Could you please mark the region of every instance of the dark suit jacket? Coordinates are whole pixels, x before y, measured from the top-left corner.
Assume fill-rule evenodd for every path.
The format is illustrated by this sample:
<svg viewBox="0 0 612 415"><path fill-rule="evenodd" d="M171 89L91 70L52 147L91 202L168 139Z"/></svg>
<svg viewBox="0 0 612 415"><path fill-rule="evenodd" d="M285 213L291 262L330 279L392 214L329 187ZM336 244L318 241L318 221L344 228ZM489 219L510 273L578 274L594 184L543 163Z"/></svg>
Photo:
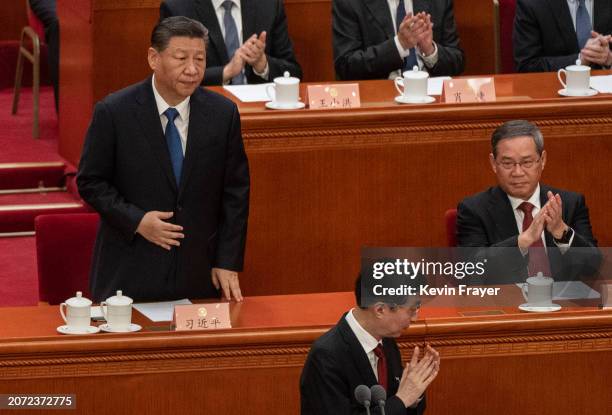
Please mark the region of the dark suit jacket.
<svg viewBox="0 0 612 415"><path fill-rule="evenodd" d="M459 247L480 247L509 248L503 252L503 263L498 265L510 275L517 277L527 277L528 256L523 257L518 248L518 238L519 232L512 207L506 193L499 187L492 187L487 190L464 199L458 206L457 223L457 239ZM540 200L543 207L547 200L547 192L559 193L562 199L562 216L565 223L574 230L575 234L570 249L562 255L549 232L545 230L545 236L548 256L554 279L573 279L579 274L587 274L599 265L599 251L596 247L597 243L592 233L588 210L582 195L577 193L552 188L540 184ZM496 250L489 250L488 255L489 259L496 254ZM496 264L488 264L487 267L494 267Z"/></svg>
<svg viewBox="0 0 612 415"><path fill-rule="evenodd" d="M556 71L569 65L573 65L578 58L580 50L577 39L567 0L517 0L513 37L513 50L517 72L535 72ZM593 13L593 30L605 35L612 33L612 3L608 0L594 0Z"/></svg>
<svg viewBox="0 0 612 415"><path fill-rule="evenodd" d="M387 0L332 0L332 18L334 61L337 77L343 80L386 79L392 71L402 68L403 63L394 41L396 33ZM459 39L456 29L452 0L414 0L414 13L424 11L431 14L433 23L433 37L438 47L438 62L433 68L424 68L433 76L458 75L464 70L464 54L459 45Z"/></svg>
<svg viewBox="0 0 612 415"><path fill-rule="evenodd" d="M276 77L283 76L284 71L289 71L291 76L302 78L302 70L295 57L292 44L288 34L286 17L282 0L241 0L243 42L254 34L258 35L263 31L267 32L265 52L267 56L269 67L269 80L263 79L254 73L251 66L245 65L245 74L249 84L270 82ZM172 16L185 16L199 21L209 30L209 42L206 55L206 69L203 84L208 85L221 85L223 81L223 67L230 61L227 52L219 23L211 0L166 0L160 4L160 19Z"/></svg>
<svg viewBox="0 0 612 415"><path fill-rule="evenodd" d="M378 383L367 356L355 335L345 319L346 313L333 328L315 341L309 353L302 372L300 381L301 401L301 415L365 414L365 408L358 403L353 395L356 387L362 384L370 387ZM388 376L388 383L387 400L385 408L386 415L407 414L422 414L425 408L424 398L415 409L406 409L402 401L395 396L403 371L400 353L395 340L386 337L383 341L383 346L387 360ZM371 414L380 413L377 407Z"/></svg>
<svg viewBox="0 0 612 415"><path fill-rule="evenodd" d="M211 282L211 266L238 271L242 269L249 203L249 170L241 136L239 112L230 100L199 87L191 97L188 138L180 184L177 188L150 78L108 96L96 104L93 117L86 137L77 177L80 195L102 216L93 255L90 285L95 301L103 300L119 289L137 301L210 297L218 295ZM153 210L174 212L172 222L183 226L185 235L180 247L167 251L149 242L135 232L145 212Z"/></svg>

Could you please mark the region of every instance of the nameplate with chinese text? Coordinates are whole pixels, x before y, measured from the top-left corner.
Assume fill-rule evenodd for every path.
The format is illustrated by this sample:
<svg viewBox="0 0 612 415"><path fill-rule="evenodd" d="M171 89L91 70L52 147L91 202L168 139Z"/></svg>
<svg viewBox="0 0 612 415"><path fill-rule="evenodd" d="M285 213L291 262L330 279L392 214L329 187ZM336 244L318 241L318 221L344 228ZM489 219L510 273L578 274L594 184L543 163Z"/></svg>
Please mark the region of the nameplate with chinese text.
<svg viewBox="0 0 612 415"><path fill-rule="evenodd" d="M360 108L360 103L359 84L354 83L348 84L339 84L317 85L312 85L308 86L308 103L310 109L341 109Z"/></svg>
<svg viewBox="0 0 612 415"><path fill-rule="evenodd" d="M176 331L209 330L231 328L229 308L229 303L208 303L206 304L176 305L174 308L174 322Z"/></svg>
<svg viewBox="0 0 612 415"><path fill-rule="evenodd" d="M452 79L443 81L444 95L446 103L475 103L492 102L496 101L496 96L494 80L491 76L486 78Z"/></svg>

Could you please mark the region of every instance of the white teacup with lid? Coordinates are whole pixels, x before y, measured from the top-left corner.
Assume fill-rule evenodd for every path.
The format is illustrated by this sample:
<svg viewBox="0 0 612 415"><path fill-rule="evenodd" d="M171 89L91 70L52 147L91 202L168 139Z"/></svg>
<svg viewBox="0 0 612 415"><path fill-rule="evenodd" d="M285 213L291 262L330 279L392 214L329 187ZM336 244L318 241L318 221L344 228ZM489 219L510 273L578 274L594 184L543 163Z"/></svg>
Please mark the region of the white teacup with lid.
<svg viewBox="0 0 612 415"><path fill-rule="evenodd" d="M267 85L266 90L268 97L272 100L272 104L279 107L295 108L300 104L299 99L299 91L300 79L296 77L291 77L289 72L285 71L283 76L274 78L274 85Z"/></svg>
<svg viewBox="0 0 612 415"><path fill-rule="evenodd" d="M559 69L557 73L559 81L563 86L565 88L558 92L563 95L576 96L592 95L595 91L590 88L590 77L591 67L582 64L579 58L574 65L567 66L566 68ZM565 74L565 82L563 79L562 74Z"/></svg>
<svg viewBox="0 0 612 415"><path fill-rule="evenodd" d="M82 291L77 291L75 297L73 297L60 304L60 313L66 325L66 331L85 331L90 327L91 321L91 309L92 301L82 296Z"/></svg>
<svg viewBox="0 0 612 415"><path fill-rule="evenodd" d="M100 307L106 321L107 321L106 325L109 330L116 331L130 331L133 300L129 297L123 295L121 290L118 290L115 296L107 298L107 300L100 303Z"/></svg>
<svg viewBox="0 0 612 415"><path fill-rule="evenodd" d="M427 92L429 74L425 71L420 71L416 64L411 71L406 71L403 73L403 77L399 77L395 78L394 83L396 90L405 98L416 100L423 100L428 97Z"/></svg>

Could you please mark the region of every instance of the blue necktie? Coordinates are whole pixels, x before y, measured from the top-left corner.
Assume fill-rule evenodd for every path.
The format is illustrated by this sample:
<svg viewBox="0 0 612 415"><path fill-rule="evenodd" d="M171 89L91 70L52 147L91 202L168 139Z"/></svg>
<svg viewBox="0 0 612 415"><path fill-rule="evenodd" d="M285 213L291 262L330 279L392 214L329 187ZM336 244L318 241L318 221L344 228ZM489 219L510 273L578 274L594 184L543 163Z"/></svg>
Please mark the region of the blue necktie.
<svg viewBox="0 0 612 415"><path fill-rule="evenodd" d="M239 49L240 45L238 33L235 21L231 14L231 10L234 4L231 0L227 0L222 3L222 7L225 9L223 19L225 34L225 38L224 40L228 57L231 60L236 50ZM232 84L245 84L244 76L242 72L241 73L232 78Z"/></svg>
<svg viewBox="0 0 612 415"><path fill-rule="evenodd" d="M587 41L591 36L591 32L592 28L591 23L591 19L585 4L585 0L579 0L579 3L576 14L576 32L578 45L581 50L585 45Z"/></svg>
<svg viewBox="0 0 612 415"><path fill-rule="evenodd" d="M178 111L174 108L169 107L164 113L168 121L165 132L165 136L174 173L176 182L178 188L180 181L184 156L179 132L174 122L175 119L178 115Z"/></svg>
<svg viewBox="0 0 612 415"><path fill-rule="evenodd" d="M403 71L411 70L416 65L418 65L416 56L416 52L415 48L410 48L410 54L404 60ZM399 27L406 15L404 0L400 0L397 8L396 15L396 33L399 29Z"/></svg>

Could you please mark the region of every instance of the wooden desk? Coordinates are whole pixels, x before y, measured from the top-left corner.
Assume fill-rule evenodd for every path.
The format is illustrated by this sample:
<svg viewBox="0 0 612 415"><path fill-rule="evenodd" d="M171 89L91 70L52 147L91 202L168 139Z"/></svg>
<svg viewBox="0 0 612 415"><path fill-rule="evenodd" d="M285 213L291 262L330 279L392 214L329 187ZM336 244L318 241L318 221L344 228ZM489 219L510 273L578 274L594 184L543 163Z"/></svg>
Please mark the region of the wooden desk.
<svg viewBox="0 0 612 415"><path fill-rule="evenodd" d="M233 311L235 329L213 332L185 332L153 331L155 326L139 315L134 319L145 327L144 332L125 334L101 334L69 337L57 334L55 328L62 323L56 306L0 308L0 393L76 393L77 414L112 413L117 415L137 413L158 414L201 414L280 413L295 414L299 412L299 375L311 343L339 319L353 305L352 292L289 296L251 297ZM442 353L441 373L428 391L428 414L517 414L605 413L609 408L609 390L605 378L612 364L612 312L585 308L540 315L520 313L510 308L499 311L507 314L463 318L457 309L426 309L398 341L404 361L408 359L414 346L429 343Z"/></svg>

